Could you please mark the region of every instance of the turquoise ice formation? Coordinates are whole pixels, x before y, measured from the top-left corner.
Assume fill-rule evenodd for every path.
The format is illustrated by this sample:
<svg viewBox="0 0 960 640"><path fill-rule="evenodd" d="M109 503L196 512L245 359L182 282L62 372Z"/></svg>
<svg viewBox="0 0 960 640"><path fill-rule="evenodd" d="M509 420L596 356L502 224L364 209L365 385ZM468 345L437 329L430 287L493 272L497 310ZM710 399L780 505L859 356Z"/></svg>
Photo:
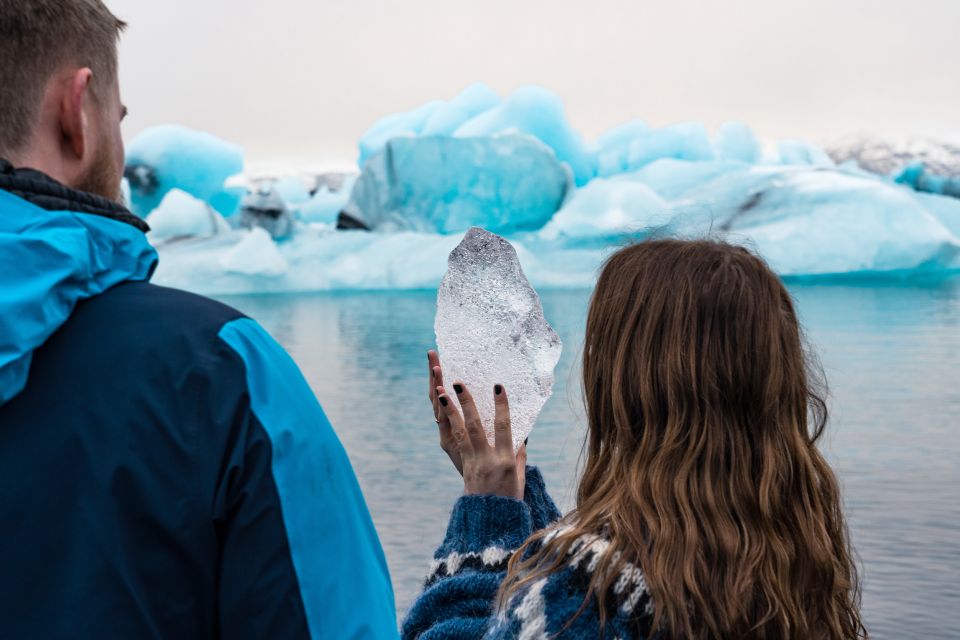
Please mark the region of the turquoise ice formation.
<svg viewBox="0 0 960 640"><path fill-rule="evenodd" d="M958 176L944 174L946 153L900 155L883 165L873 147L861 163L800 140L760 141L746 123L726 123L714 131L695 121L655 128L641 120L628 121L589 142L568 124L560 99L544 89L526 86L503 99L485 85L475 85L448 101L438 101L376 122L360 140L359 176L342 190L306 189L305 182L279 176L273 187L293 212L293 227L287 239L275 241L261 231L238 228L237 217L211 217L210 208L226 216L235 212L240 199L225 180L242 169L242 152L230 145L182 129L166 128L147 131L131 144L129 172L134 207L149 220L155 215L160 233L154 234L161 256L156 281L208 293L282 292L351 289L436 289L445 271L447 257L469 227L478 226L504 236L513 245L529 281L536 287L590 287L604 258L622 244L653 236L720 237L755 248L783 277L828 280L858 278L941 278L960 273L960 199L951 196ZM335 229L344 213L372 231ZM153 212L172 189L178 193ZM187 195L210 206L198 207ZM153 191L137 193L145 183Z"/></svg>

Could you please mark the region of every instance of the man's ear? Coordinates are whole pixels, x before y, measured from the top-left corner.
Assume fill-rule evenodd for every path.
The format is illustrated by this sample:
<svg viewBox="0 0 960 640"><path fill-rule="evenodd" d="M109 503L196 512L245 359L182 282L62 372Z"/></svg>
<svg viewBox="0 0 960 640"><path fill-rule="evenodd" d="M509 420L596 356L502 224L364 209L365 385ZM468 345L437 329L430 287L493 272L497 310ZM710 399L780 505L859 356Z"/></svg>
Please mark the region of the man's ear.
<svg viewBox="0 0 960 640"><path fill-rule="evenodd" d="M83 159L87 146L88 122L84 106L91 100L90 91L90 86L93 75L92 70L88 68L83 68L75 71L68 77L66 90L63 95L61 107L60 122L64 149L74 155L78 161Z"/></svg>

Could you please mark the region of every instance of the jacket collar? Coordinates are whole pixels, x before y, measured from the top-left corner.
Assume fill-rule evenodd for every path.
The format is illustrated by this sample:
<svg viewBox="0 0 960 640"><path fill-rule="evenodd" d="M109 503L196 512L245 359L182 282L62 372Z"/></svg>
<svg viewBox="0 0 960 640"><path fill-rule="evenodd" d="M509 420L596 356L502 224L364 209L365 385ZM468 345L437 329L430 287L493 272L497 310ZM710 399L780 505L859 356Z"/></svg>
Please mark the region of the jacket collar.
<svg viewBox="0 0 960 640"><path fill-rule="evenodd" d="M58 182L46 174L32 169L22 168L17 169L9 162L0 157L0 188L37 206L49 211L70 211L100 216L129 224L145 233L149 230L149 226L141 219L119 204L97 195L70 188Z"/></svg>

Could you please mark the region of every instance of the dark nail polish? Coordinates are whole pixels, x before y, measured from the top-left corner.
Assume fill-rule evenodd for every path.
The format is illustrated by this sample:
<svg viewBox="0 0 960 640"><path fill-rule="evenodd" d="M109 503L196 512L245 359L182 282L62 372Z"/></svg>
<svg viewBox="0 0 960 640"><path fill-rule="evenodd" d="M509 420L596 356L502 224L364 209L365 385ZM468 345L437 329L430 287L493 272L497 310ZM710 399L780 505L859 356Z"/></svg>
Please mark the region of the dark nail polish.
<svg viewBox="0 0 960 640"><path fill-rule="evenodd" d="M448 406L448 400L446 396L441 396L439 396L439 398L441 405L445 407Z"/></svg>
<svg viewBox="0 0 960 640"><path fill-rule="evenodd" d="M499 384L498 384L496 385L495 386L495 395L501 395L503 391L503 387Z"/></svg>
<svg viewBox="0 0 960 640"><path fill-rule="evenodd" d="M524 442L524 446L526 446L528 444L529 438L526 438Z"/></svg>
<svg viewBox="0 0 960 640"><path fill-rule="evenodd" d="M464 390L462 385L456 384L454 384L454 388L455 392L459 395L463 393Z"/></svg>

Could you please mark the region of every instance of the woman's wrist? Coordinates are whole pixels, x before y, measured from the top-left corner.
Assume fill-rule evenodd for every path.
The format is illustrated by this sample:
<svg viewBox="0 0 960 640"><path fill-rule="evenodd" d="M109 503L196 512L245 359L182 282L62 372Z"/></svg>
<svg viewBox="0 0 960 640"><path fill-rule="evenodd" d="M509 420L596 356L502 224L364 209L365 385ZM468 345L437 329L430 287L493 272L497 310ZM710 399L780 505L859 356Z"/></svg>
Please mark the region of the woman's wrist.
<svg viewBox="0 0 960 640"><path fill-rule="evenodd" d="M447 536L443 546L459 552L481 551L491 547L513 550L520 547L532 533L532 519L530 509L526 503L515 498L490 495L465 495L458 500L451 515Z"/></svg>

